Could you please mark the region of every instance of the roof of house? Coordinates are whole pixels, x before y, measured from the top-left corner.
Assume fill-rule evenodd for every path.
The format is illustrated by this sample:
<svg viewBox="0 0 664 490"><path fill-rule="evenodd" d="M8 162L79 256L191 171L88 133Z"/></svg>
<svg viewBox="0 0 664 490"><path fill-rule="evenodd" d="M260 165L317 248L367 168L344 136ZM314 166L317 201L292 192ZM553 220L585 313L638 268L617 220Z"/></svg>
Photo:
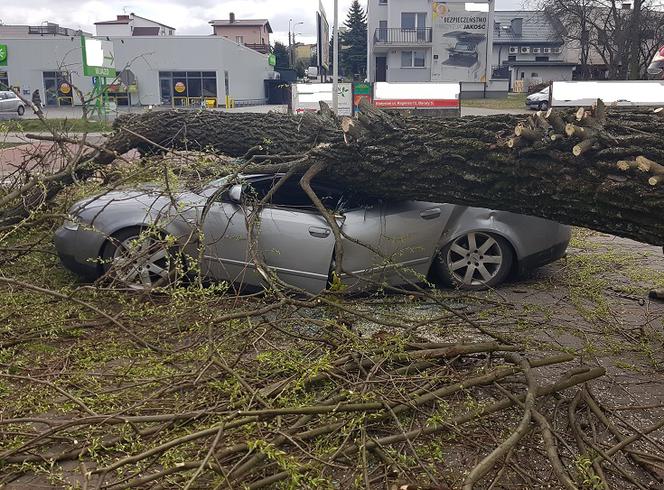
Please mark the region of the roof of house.
<svg viewBox="0 0 664 490"><path fill-rule="evenodd" d="M161 23L132 13L131 15L118 15L116 19L114 20L95 22L95 25L125 25L130 23L132 17L136 18L140 18L159 25L166 28L175 30L175 28Z"/></svg>
<svg viewBox="0 0 664 490"><path fill-rule="evenodd" d="M267 24L267 30L269 34L273 32L268 19L239 19L232 21L228 19L223 19L221 20L213 20L209 22L212 26L232 26L236 25L247 26L262 26Z"/></svg>
<svg viewBox="0 0 664 490"><path fill-rule="evenodd" d="M495 11L494 18L494 44L509 43L513 44L528 43L551 43L562 44L563 40L556 27L556 21L543 11ZM522 31L521 35L517 35L512 28L512 19L522 18Z"/></svg>

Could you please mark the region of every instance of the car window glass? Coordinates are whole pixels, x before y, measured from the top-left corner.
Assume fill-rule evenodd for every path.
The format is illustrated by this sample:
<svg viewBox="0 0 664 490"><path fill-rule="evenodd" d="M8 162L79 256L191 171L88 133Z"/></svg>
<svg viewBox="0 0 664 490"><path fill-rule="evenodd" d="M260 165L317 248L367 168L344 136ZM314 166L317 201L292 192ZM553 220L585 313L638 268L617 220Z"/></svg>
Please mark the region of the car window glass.
<svg viewBox="0 0 664 490"><path fill-rule="evenodd" d="M319 182L312 182L312 188L325 207L336 212L341 212L372 205L376 200L360 193L348 191L344 192L334 186ZM301 187L297 178L292 178L287 181L271 196L270 205L313 211L317 211L311 200ZM245 196L252 200L259 201L263 199L274 185L278 182L280 177L275 177L252 182L245 190Z"/></svg>

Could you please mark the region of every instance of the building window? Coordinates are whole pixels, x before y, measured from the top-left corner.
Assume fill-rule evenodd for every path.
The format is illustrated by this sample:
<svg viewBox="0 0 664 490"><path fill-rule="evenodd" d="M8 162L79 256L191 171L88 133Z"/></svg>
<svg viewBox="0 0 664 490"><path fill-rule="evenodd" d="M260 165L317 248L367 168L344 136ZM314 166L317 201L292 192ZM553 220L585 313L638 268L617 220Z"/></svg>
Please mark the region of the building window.
<svg viewBox="0 0 664 490"><path fill-rule="evenodd" d="M379 5L386 5L388 4L388 0L379 0Z"/></svg>
<svg viewBox="0 0 664 490"><path fill-rule="evenodd" d="M386 42L388 38L388 24L387 20L381 20L380 22L379 20L378 35L378 41L381 41Z"/></svg>
<svg viewBox="0 0 664 490"><path fill-rule="evenodd" d="M8 72L6 71L0 71L0 90L7 90L9 89L9 85Z"/></svg>
<svg viewBox="0 0 664 490"><path fill-rule="evenodd" d="M531 74L531 78L538 78L539 76L540 75L536 72L532 72Z"/></svg>
<svg viewBox="0 0 664 490"><path fill-rule="evenodd" d="M425 29L426 25L426 13L416 13L403 12L401 15L401 30L408 30Z"/></svg>
<svg viewBox="0 0 664 490"><path fill-rule="evenodd" d="M535 61L542 62L547 62L549 61L549 57L547 56L537 56L535 60Z"/></svg>
<svg viewBox="0 0 664 490"><path fill-rule="evenodd" d="M42 98L45 105L54 106L69 106L73 105L73 92L69 76L66 72L56 71L48 71L43 72L44 94Z"/></svg>
<svg viewBox="0 0 664 490"><path fill-rule="evenodd" d="M236 43L240 44L244 44L243 36L236 36Z"/></svg>
<svg viewBox="0 0 664 490"><path fill-rule="evenodd" d="M401 68L421 68L425 67L425 52L421 50L414 50L410 51L401 51Z"/></svg>
<svg viewBox="0 0 664 490"><path fill-rule="evenodd" d="M192 71L190 72L159 72L161 103L165 105L188 107L200 107L207 99L213 99L216 106L217 98L217 93L216 72L212 71Z"/></svg>
<svg viewBox="0 0 664 490"><path fill-rule="evenodd" d="M508 56L508 61L516 61L517 58L516 55L512 55Z"/></svg>

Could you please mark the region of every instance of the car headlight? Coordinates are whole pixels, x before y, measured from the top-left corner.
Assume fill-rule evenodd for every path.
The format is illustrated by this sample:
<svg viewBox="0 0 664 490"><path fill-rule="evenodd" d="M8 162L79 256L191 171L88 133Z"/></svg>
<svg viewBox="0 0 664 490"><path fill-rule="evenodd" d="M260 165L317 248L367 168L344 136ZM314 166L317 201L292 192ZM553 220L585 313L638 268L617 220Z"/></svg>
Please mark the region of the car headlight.
<svg viewBox="0 0 664 490"><path fill-rule="evenodd" d="M73 219L66 219L63 225L64 228L71 231L77 231L79 228L79 222Z"/></svg>

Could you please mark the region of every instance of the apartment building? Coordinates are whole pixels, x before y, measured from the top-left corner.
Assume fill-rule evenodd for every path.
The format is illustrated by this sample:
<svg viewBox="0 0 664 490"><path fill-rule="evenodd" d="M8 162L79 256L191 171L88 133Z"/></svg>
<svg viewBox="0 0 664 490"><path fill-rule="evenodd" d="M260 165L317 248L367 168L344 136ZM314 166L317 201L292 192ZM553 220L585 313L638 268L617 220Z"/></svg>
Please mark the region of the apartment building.
<svg viewBox="0 0 664 490"><path fill-rule="evenodd" d="M367 9L368 29L368 51L367 72L369 81L405 82L454 81L472 83L485 83L491 77L487 65L487 49L490 53L492 31L493 0L485 0L471 3L454 0L445 2L433 2L429 0L369 0Z"/></svg>

